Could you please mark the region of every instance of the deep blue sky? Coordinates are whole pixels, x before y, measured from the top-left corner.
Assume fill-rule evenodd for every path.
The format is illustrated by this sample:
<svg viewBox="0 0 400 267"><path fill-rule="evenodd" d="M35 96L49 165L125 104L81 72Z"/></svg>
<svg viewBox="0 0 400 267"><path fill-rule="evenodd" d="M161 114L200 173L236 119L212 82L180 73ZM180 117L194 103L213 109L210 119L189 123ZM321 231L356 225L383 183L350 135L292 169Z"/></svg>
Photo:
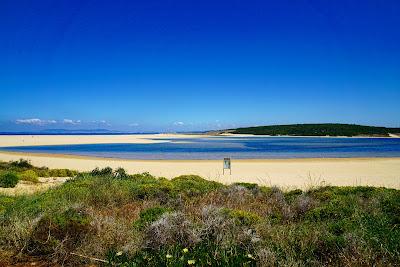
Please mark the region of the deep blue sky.
<svg viewBox="0 0 400 267"><path fill-rule="evenodd" d="M207 1L150 1L80 1L43 0L37 1L1 0L0 5L0 131L57 128L104 128L135 131L168 131L197 130L252 125L293 123L336 122L400 127L400 0L329 1L296 0L262 1Z"/></svg>

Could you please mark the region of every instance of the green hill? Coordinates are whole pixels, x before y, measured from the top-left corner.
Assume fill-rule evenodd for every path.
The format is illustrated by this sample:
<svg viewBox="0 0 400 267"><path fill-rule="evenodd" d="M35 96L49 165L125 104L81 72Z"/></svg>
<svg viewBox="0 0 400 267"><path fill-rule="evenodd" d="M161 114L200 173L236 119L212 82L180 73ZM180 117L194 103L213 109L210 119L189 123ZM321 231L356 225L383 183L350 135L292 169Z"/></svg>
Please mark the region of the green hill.
<svg viewBox="0 0 400 267"><path fill-rule="evenodd" d="M241 128L225 130L218 133L248 134L261 135L279 135L302 136L389 136L389 134L396 134L400 133L400 128L395 128L379 127L350 124L340 124L329 123L325 124L303 124L281 125L262 126Z"/></svg>

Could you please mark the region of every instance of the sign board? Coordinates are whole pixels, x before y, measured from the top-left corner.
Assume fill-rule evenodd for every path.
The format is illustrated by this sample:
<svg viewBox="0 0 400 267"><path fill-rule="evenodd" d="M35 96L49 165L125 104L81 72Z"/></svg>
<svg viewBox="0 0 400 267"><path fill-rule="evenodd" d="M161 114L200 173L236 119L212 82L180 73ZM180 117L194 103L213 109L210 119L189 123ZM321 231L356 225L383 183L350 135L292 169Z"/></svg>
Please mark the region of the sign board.
<svg viewBox="0 0 400 267"><path fill-rule="evenodd" d="M229 158L224 158L223 163L223 175L225 171L225 169L229 169L231 175L231 159Z"/></svg>

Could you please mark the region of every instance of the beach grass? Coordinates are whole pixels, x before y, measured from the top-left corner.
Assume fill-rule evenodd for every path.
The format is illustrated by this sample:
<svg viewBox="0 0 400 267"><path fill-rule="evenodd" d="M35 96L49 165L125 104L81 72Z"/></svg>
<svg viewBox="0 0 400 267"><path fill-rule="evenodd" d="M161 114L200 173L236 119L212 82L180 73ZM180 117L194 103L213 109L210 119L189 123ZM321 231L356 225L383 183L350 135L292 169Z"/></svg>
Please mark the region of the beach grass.
<svg viewBox="0 0 400 267"><path fill-rule="evenodd" d="M148 173L127 175L123 170L95 169L89 173L80 173L60 186L41 192L28 195L14 196L0 195L0 251L2 265L36 261L73 266L87 264L137 266L347 266L373 265L378 266L394 266L400 262L400 190L370 187L314 187L304 191L300 190L283 191L276 187L267 187L246 183L225 185L193 175L181 176L171 180L154 177ZM8 164L8 168L15 170L15 166ZM35 167L25 166L25 170Z"/></svg>

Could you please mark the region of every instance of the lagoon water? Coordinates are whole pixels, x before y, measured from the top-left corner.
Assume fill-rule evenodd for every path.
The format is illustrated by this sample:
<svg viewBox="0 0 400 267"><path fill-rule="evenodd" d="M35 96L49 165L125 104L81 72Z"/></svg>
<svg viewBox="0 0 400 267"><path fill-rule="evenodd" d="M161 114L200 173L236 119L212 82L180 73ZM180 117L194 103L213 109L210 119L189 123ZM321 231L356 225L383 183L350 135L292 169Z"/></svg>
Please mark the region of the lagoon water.
<svg viewBox="0 0 400 267"><path fill-rule="evenodd" d="M0 148L0 150L7 151L74 155L131 159L220 159L224 157L229 157L239 159L295 158L331 158L354 157L400 157L400 138L346 138L298 137L209 137L207 138L163 139L158 139L165 142L160 143L142 144L99 144L65 145L37 146L14 147Z"/></svg>

